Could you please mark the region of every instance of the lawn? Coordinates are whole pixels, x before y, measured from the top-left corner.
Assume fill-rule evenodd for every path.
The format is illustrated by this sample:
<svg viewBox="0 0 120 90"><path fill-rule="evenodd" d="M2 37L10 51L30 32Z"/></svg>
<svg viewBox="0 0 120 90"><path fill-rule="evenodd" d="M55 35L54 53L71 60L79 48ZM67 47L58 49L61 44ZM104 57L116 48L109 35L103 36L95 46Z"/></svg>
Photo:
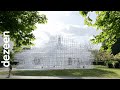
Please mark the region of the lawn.
<svg viewBox="0 0 120 90"><path fill-rule="evenodd" d="M47 70L43 71L33 70L19 71L13 71L14 75L15 75L18 76L16 75L25 76L68 76L83 77L101 77L116 78L120 78L120 69L118 69L108 68L104 66L100 66L96 65L94 69L76 69L62 70ZM9 72L0 72L0 76L1 74L5 74Z"/></svg>

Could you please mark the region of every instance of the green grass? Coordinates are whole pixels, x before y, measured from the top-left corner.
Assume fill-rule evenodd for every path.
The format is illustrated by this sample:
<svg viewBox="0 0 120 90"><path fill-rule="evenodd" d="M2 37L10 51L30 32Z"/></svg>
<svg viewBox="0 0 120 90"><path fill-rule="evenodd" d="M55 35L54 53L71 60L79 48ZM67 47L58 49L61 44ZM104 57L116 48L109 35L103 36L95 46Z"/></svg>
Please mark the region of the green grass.
<svg viewBox="0 0 120 90"><path fill-rule="evenodd" d="M102 66L95 66L95 68L93 69L71 69L67 70L69 69L65 70L48 70L44 71L34 70L18 71L13 71L14 75L15 75L18 76L16 75L25 76L69 76L84 77L100 77L115 78L120 78L120 69L106 68L108 67ZM5 71L4 73L2 72L3 73L0 72L1 75L2 73L5 74Z"/></svg>
<svg viewBox="0 0 120 90"><path fill-rule="evenodd" d="M0 75L5 75L9 73L6 71L2 72L4 71L0 71Z"/></svg>

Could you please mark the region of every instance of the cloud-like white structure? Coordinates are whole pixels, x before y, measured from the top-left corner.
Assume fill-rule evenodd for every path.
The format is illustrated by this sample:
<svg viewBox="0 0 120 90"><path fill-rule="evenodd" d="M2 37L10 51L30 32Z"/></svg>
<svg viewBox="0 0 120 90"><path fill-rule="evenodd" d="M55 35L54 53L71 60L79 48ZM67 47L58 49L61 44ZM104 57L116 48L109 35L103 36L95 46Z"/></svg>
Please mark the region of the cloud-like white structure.
<svg viewBox="0 0 120 90"><path fill-rule="evenodd" d="M44 14L46 15L48 19L48 23L43 25L41 25L37 24L38 29L33 32L36 37L36 41L33 43L35 43L37 47L40 47L45 44L43 43L46 42L49 40L49 37L57 34L58 36L59 34L69 37L74 38L74 39L82 44L88 43L91 37L92 39L93 35L96 35L98 34L102 31L96 31L96 29L91 27L89 27L86 25L84 25L84 19L79 13L79 11L41 11L43 12L39 12ZM96 15L94 14L92 15L91 13L90 17L94 20Z"/></svg>

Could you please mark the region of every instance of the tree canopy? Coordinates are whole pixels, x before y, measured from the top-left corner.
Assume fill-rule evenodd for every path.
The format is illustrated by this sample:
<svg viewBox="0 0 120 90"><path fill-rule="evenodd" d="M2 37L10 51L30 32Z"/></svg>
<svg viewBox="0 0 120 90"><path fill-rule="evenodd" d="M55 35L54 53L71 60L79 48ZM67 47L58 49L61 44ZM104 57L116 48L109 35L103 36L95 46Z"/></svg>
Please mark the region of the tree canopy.
<svg viewBox="0 0 120 90"><path fill-rule="evenodd" d="M93 11L80 11L80 13L85 19L84 21L86 25L94 27L98 30L102 30L102 32L98 35L95 36L94 39L91 39L92 42L96 44L98 43L102 43L101 51L102 50L112 51L113 54L116 54L120 52L120 48L120 44L118 40L119 40L120 36L120 11L95 11L96 15L97 15L95 23L92 23L93 20L88 16L88 12L89 13ZM117 49L115 48L119 48L119 49Z"/></svg>
<svg viewBox="0 0 120 90"><path fill-rule="evenodd" d="M37 11L0 11L0 31L1 35L4 31L10 31L10 40L14 42L14 46L17 47L19 47L23 45L33 45L32 40L36 39L35 38L35 37L32 32L33 31L36 29L36 23L43 24L47 23L47 19L45 15L41 14Z"/></svg>

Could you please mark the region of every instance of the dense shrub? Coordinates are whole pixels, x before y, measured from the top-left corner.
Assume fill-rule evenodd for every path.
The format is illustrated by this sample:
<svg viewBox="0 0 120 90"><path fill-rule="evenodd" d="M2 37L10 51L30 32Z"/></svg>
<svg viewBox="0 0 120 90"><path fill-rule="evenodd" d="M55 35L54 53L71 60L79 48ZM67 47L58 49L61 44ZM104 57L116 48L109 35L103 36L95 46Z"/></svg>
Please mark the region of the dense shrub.
<svg viewBox="0 0 120 90"><path fill-rule="evenodd" d="M108 68L120 68L120 62L116 60L109 60L105 61L106 66L108 66Z"/></svg>
<svg viewBox="0 0 120 90"><path fill-rule="evenodd" d="M93 61L93 65L104 65L104 61Z"/></svg>
<svg viewBox="0 0 120 90"><path fill-rule="evenodd" d="M115 57L112 53L111 55L111 52L103 51L92 51L93 56L94 58L93 65L105 65L109 67L110 68L120 68L120 53L116 54Z"/></svg>

